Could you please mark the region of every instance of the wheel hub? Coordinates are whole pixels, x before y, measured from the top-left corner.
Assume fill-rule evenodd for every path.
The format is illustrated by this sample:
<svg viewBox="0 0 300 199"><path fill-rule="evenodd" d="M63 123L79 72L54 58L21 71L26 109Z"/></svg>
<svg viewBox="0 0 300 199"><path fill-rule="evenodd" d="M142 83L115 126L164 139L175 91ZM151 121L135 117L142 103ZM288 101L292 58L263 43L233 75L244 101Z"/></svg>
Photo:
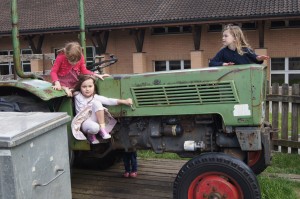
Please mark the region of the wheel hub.
<svg viewBox="0 0 300 199"><path fill-rule="evenodd" d="M239 199L239 192L237 188L225 178L221 176L215 175L204 176L203 178L199 177L192 182L189 188L189 198L198 199Z"/></svg>

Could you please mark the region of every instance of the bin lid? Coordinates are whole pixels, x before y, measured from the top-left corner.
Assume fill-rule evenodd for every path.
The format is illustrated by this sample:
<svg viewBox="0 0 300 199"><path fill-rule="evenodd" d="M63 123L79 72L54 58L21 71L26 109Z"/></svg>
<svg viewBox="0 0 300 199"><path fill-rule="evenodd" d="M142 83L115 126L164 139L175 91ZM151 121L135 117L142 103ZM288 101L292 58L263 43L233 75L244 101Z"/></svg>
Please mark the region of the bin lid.
<svg viewBox="0 0 300 199"><path fill-rule="evenodd" d="M70 116L67 115L67 113L58 112L54 113L34 112L0 112L0 147L13 147L25 142L47 132L66 123L70 120Z"/></svg>

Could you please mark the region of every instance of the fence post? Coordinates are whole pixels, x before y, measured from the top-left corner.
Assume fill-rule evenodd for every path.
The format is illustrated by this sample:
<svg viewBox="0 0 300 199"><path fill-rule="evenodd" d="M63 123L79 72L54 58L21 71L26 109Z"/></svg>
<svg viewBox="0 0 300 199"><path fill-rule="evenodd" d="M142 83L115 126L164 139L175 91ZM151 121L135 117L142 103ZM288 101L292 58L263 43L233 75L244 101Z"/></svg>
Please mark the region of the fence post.
<svg viewBox="0 0 300 199"><path fill-rule="evenodd" d="M289 102L284 102L284 100L283 99L282 105L281 129L281 139L286 140L288 140L288 120L289 106ZM287 84L283 84L282 87L282 96L284 99L284 97L289 95L289 85ZM288 152L288 147L284 146L281 146L281 152L286 153Z"/></svg>
<svg viewBox="0 0 300 199"><path fill-rule="evenodd" d="M279 107L279 103L276 101L272 101L272 127L276 130L277 130L279 125L278 124L278 119ZM277 83L273 83L272 86L272 94L275 95L279 95L279 84ZM275 139L278 139L278 131L275 131L273 135L274 140ZM278 151L278 145L274 145L273 148L273 150Z"/></svg>
<svg viewBox="0 0 300 199"><path fill-rule="evenodd" d="M269 109L270 104L269 101L266 101L265 114L265 121L269 122L270 112L270 107ZM266 95L268 95L270 90L269 80L268 82L267 80L266 91Z"/></svg>
<svg viewBox="0 0 300 199"><path fill-rule="evenodd" d="M292 118L291 123L292 127L291 134L291 140L297 142L298 142L298 117L299 111L298 113L299 108L299 104L297 103L292 103ZM299 84L293 84L292 87L292 96L299 96ZM298 153L298 148L291 148L291 153Z"/></svg>

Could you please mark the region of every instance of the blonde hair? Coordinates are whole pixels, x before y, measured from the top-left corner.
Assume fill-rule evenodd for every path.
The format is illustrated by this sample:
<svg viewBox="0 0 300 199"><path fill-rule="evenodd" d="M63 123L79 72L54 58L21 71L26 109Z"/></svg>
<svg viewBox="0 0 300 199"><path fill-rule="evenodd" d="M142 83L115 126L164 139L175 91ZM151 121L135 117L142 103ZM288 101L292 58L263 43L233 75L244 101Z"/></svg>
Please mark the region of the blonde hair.
<svg viewBox="0 0 300 199"><path fill-rule="evenodd" d="M81 58L82 54L82 48L78 42L69 42L65 44L65 47L57 51L60 52L64 52L64 53L69 61L70 62L74 63L78 62Z"/></svg>
<svg viewBox="0 0 300 199"><path fill-rule="evenodd" d="M245 36L244 35L240 27L236 25L230 24L229 24L224 27L223 32L224 34L224 31L228 30L229 32L234 38L236 42L236 46L237 52L241 55L243 55L245 52L244 53L243 48L247 48L251 49L251 47L248 43Z"/></svg>

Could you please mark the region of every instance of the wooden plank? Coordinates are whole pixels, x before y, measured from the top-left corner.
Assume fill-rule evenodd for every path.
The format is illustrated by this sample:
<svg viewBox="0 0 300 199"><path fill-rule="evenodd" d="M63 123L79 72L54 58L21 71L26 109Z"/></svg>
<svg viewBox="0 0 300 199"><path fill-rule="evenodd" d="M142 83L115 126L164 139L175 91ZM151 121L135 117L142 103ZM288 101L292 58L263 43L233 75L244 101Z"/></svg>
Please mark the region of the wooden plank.
<svg viewBox="0 0 300 199"><path fill-rule="evenodd" d="M272 139L272 142L276 145L287 147L297 148L300 149L300 142L298 141L285 140L281 139Z"/></svg>
<svg viewBox="0 0 300 199"><path fill-rule="evenodd" d="M106 170L90 170L74 168L73 167L71 176L72 192L72 199L95 199L99 198L124 199L148 199L157 198L168 199L172 198L173 183L180 168L188 161L182 160L148 159L146 160L138 158L138 178L123 178L122 175L124 171L124 167L122 162L118 163Z"/></svg>
<svg viewBox="0 0 300 199"><path fill-rule="evenodd" d="M282 109L281 126L281 139L287 140L288 138L288 123L289 103L287 102L282 102ZM283 84L282 87L282 95L284 96L288 96L289 94L289 85L287 84ZM284 146L281 146L281 152L286 153L288 152L288 148Z"/></svg>
<svg viewBox="0 0 300 199"><path fill-rule="evenodd" d="M278 129L279 124L278 120L279 110L279 103L275 101L272 101L272 125L275 130ZM274 83L273 85L272 83L272 94L274 94L278 95L279 93L279 85L278 83ZM274 140L275 139L278 139L278 133L276 130L273 135ZM273 150L278 151L278 146L274 144L273 146Z"/></svg>
<svg viewBox="0 0 300 199"><path fill-rule="evenodd" d="M300 105L298 104L292 103L292 119L291 123L292 127L291 134L291 140L294 141L298 141L298 122L299 109ZM300 92L299 91L299 84L296 84L292 85L292 95L297 96L299 96ZM291 153L298 153L298 148L291 148Z"/></svg>
<svg viewBox="0 0 300 199"><path fill-rule="evenodd" d="M300 101L300 96L290 96L292 95L286 96L272 94L268 94L270 95L267 95L267 101L278 102L285 102L298 103L299 105Z"/></svg>
<svg viewBox="0 0 300 199"><path fill-rule="evenodd" d="M43 54L24 54L20 55L21 62L22 61L29 61L33 59L42 60L42 59L49 60L54 60L55 58L55 57L54 53L47 53ZM0 63L7 62L13 62L13 56L11 55L0 55Z"/></svg>

